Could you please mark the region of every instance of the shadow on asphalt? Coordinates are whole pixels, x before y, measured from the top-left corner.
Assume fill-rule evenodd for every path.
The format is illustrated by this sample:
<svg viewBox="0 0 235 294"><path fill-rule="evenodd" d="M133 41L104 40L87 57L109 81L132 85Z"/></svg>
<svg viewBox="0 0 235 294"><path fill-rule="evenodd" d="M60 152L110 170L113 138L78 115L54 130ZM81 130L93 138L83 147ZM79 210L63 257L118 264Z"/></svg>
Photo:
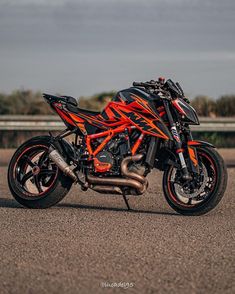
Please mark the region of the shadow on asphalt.
<svg viewBox="0 0 235 294"><path fill-rule="evenodd" d="M136 209L127 210L127 208L106 207L100 206L95 206L85 205L66 203L61 203L56 205L56 207L65 208L73 208L89 210L94 210L101 211L99 210L112 211L120 212L139 213L148 214L165 215L169 215L180 216L179 214L172 212L156 211L152 211ZM24 208L22 205L18 204L16 200L12 199L2 198L0 198L0 208L18 208L22 209Z"/></svg>
<svg viewBox="0 0 235 294"><path fill-rule="evenodd" d="M150 214L165 215L169 215L180 216L179 214L172 212L156 211L152 211L136 209L127 210L127 208L121 208L109 207L97 206L83 205L77 204L63 203L59 203L61 204L57 204L57 207L73 208L91 210L102 210L111 211L122 212L137 213Z"/></svg>
<svg viewBox="0 0 235 294"><path fill-rule="evenodd" d="M13 199L1 198L0 199L0 207L13 208L23 208L23 206L21 206L21 205L17 203L17 201Z"/></svg>

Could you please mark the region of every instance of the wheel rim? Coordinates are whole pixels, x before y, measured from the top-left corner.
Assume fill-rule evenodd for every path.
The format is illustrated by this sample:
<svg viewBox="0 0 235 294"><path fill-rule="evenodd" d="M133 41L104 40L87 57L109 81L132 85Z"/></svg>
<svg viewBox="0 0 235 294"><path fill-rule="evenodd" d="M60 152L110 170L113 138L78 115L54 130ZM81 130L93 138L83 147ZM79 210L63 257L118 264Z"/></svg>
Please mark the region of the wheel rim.
<svg viewBox="0 0 235 294"><path fill-rule="evenodd" d="M57 177L58 171L58 167L49 159L48 154L48 147L43 145L34 145L24 150L17 159L13 169L14 180L17 187L23 194L25 198L36 198L44 196L52 187Z"/></svg>
<svg viewBox="0 0 235 294"><path fill-rule="evenodd" d="M212 194L214 190L217 179L217 175L215 165L213 161L209 155L201 151L198 151L198 157L201 164L201 172L203 172L202 176L204 176L202 183L203 189L198 188L198 193L189 193L188 195L185 193L180 193L179 188L179 184L175 183L173 176L176 168L172 167L168 175L167 186L171 200L178 205L187 208L197 207L200 206L208 200Z"/></svg>

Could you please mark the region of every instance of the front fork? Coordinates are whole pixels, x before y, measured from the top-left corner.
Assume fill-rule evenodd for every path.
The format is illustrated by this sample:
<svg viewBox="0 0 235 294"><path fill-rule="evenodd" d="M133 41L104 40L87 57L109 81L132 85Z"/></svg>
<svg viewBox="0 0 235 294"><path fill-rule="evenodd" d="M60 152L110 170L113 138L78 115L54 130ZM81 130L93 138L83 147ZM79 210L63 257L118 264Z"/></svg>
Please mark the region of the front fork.
<svg viewBox="0 0 235 294"><path fill-rule="evenodd" d="M169 108L169 102L165 100L163 100L163 101L167 115L169 121L170 127L171 132L174 139L176 148L176 152L178 155L181 167L182 174L182 178L186 181L193 179L188 170L183 153L182 144L179 134L177 130L176 125L173 119L171 112Z"/></svg>
<svg viewBox="0 0 235 294"><path fill-rule="evenodd" d="M176 152L178 155L181 167L182 175L183 180L188 181L188 180L192 180L192 177L189 172L185 160L183 153L182 144L181 140L176 127L175 124L171 127L171 132L174 139L175 139L176 151Z"/></svg>

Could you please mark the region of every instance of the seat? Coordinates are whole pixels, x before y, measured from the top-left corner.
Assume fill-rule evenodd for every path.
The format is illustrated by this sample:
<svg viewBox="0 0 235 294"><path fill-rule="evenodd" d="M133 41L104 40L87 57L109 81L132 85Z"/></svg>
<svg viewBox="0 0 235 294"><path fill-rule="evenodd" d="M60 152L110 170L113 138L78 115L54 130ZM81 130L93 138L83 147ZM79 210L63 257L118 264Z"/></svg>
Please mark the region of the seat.
<svg viewBox="0 0 235 294"><path fill-rule="evenodd" d="M43 97L48 100L51 101L59 101L57 100L63 101L66 103L67 107L68 110L74 113L83 113L87 115L94 116L96 116L100 114L100 112L83 109L78 107L78 99L75 98L70 96L57 96L49 94L43 93Z"/></svg>
<svg viewBox="0 0 235 294"><path fill-rule="evenodd" d="M84 109L77 107L74 106L68 103L67 105L67 109L72 112L75 113L81 113L92 116L96 116L100 114L101 114L101 112L93 111Z"/></svg>
<svg viewBox="0 0 235 294"><path fill-rule="evenodd" d="M65 97L68 99L67 102L67 109L72 112L75 113L81 113L92 116L96 116L100 114L100 112L94 111L89 110L80 108L78 106L78 102L75 98L66 96L62 96ZM76 101L76 106L75 104Z"/></svg>

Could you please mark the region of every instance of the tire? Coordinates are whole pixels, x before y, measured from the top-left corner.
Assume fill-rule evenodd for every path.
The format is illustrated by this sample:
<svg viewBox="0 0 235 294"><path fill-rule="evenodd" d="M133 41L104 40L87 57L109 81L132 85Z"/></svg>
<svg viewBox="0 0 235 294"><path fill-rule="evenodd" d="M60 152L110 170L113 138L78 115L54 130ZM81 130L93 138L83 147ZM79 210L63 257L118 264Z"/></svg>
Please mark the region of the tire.
<svg viewBox="0 0 235 294"><path fill-rule="evenodd" d="M8 185L13 197L22 205L28 208L39 209L48 208L56 204L62 200L69 191L73 183L72 179L64 174L47 156L50 145L51 138L48 136L38 136L27 141L18 148L11 159L8 170ZM38 162L33 162L38 155Z"/></svg>
<svg viewBox="0 0 235 294"><path fill-rule="evenodd" d="M196 148L199 160L200 160L206 164L206 160L208 160L208 166L210 166L211 177L215 174L215 179L211 181L213 181L211 190L208 194L206 198L198 203L194 204L190 204L182 202L177 194L173 188L174 183L172 182L171 177L174 167L172 166L168 166L167 170L165 170L163 177L163 189L165 197L169 205L177 212L183 215L189 215L193 216L202 215L207 213L216 207L221 200L225 192L227 184L227 170L223 159L215 149L211 147L205 146L201 146ZM191 202L195 200L192 198Z"/></svg>

